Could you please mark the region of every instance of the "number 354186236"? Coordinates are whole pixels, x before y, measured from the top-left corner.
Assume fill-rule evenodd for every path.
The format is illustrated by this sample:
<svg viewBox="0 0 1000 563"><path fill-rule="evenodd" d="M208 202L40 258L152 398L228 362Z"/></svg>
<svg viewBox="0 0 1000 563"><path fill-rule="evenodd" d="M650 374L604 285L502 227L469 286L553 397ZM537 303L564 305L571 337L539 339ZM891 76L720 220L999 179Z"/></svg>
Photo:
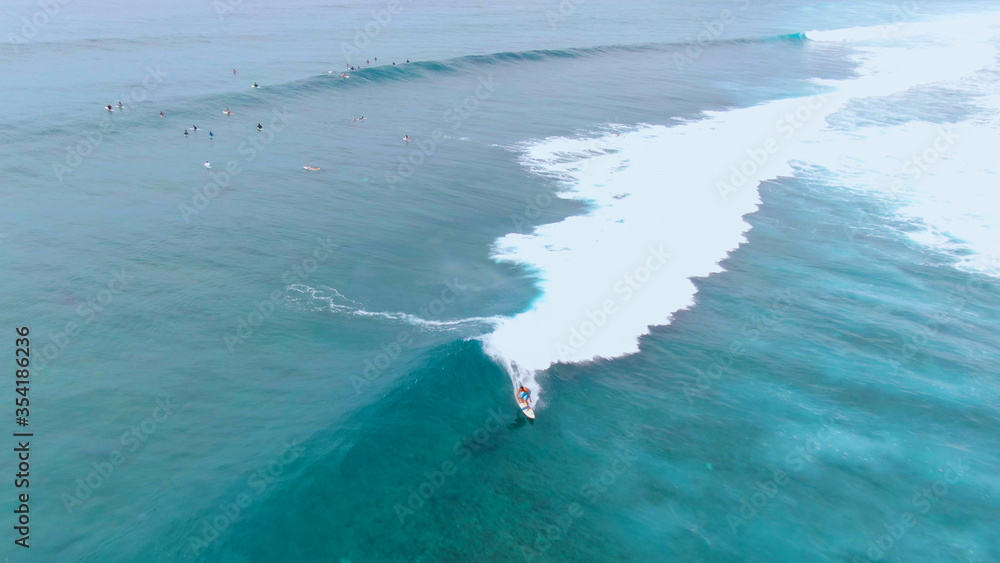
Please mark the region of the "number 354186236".
<svg viewBox="0 0 1000 563"><path fill-rule="evenodd" d="M27 419L29 412L28 384L29 378L30 352L29 339L28 340L29 330L28 326L15 329L18 336L15 341L15 363L18 369L16 369L16 415L18 422L21 426L27 426Z"/></svg>

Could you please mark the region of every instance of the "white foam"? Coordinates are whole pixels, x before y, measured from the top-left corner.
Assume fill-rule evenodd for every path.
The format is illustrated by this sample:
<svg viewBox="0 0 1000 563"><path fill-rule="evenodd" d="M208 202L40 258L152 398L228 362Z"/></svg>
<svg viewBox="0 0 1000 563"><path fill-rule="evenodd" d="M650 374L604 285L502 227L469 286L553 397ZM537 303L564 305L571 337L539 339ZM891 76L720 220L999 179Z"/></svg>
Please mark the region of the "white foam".
<svg viewBox="0 0 1000 563"><path fill-rule="evenodd" d="M886 47L864 46L860 51L859 79L844 81L816 81L819 86L836 89L825 96L778 101L751 108L708 114L704 120L669 127L649 126L619 135L610 134L588 139L550 138L524 148L524 164L543 174L563 178L566 190L559 197L585 200L593 206L589 213L539 227L530 235L510 234L495 242L494 259L522 264L537 272L541 296L528 311L501 322L496 331L483 338L485 350L510 370L514 386L526 381L540 395L536 373L559 361L576 362L617 357L638 351L638 340L653 325L667 324L675 311L692 305L696 289L690 279L721 271L720 262L743 241L748 225L742 218L759 206L758 184L793 172L789 163L831 148L823 134L827 126L826 118L854 99L887 96L921 85L959 79L992 63L996 49L963 33L944 44ZM628 285L660 247L671 256L638 287ZM871 31L846 30L842 36L873 38ZM760 165L760 150L777 147ZM733 170L746 166L745 182ZM720 190L720 181L731 185Z"/></svg>
<svg viewBox="0 0 1000 563"><path fill-rule="evenodd" d="M828 131L803 159L832 171L848 187L880 193L899 206L898 214L925 228L907 233L917 242L957 254L961 268L991 275L1000 275L1000 238L996 231L1000 210L1000 161L996 155L997 137L1000 127L1000 100L993 96L979 98L980 114L966 121L945 125L922 122L911 122L898 126L854 129L850 132Z"/></svg>
<svg viewBox="0 0 1000 563"><path fill-rule="evenodd" d="M887 40L900 39L910 40L914 39L929 40L943 39L947 41L959 37L966 38L970 36L981 38L994 32L1000 25L1000 14L988 13L935 21L920 21L921 14L917 9L907 14L898 12L882 25L858 27L830 30L814 30L805 33L806 38L813 41L884 45Z"/></svg>

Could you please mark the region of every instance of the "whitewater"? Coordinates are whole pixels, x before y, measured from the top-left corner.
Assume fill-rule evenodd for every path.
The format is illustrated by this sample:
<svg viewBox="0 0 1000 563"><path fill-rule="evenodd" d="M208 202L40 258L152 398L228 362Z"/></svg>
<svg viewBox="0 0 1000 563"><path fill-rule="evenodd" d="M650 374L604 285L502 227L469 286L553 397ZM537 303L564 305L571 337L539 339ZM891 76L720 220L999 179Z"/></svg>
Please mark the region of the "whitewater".
<svg viewBox="0 0 1000 563"><path fill-rule="evenodd" d="M990 120L958 124L963 143L941 144L941 125L913 122L890 128L842 130L831 125L831 117L856 103L890 98L921 86L945 84L969 89L973 75L980 80L996 66L997 17L806 32L807 42L844 42L856 49L857 78L835 81L813 80L814 95L780 100L753 107L704 114L703 118L670 126L642 126L628 132L612 126L609 132L583 138L552 137L517 147L522 163L535 173L558 180L559 191L535 196L530 204L544 207L547 196L578 200L589 205L588 213L538 227L529 234L511 233L494 242L493 260L523 265L536 276L540 295L527 312L499 320L495 331L481 337L485 351L509 371L514 386L524 383L541 392L537 374L558 362L573 363L614 358L638 352L639 340L653 326L668 324L673 314L694 304L697 289L691 279L721 272L727 255L746 241L749 224L743 219L761 204L759 185L815 164L848 177L847 186L903 199L901 213L921 220L936 237L913 234L925 243L959 238L977 257L963 260L962 265L995 272L996 241L987 231L998 210L976 208L977 197L996 183L991 158L982 143L993 124ZM938 142L934 171L900 181L905 160ZM981 98L983 112L997 114L996 95ZM876 151L897 147L882 159Z"/></svg>

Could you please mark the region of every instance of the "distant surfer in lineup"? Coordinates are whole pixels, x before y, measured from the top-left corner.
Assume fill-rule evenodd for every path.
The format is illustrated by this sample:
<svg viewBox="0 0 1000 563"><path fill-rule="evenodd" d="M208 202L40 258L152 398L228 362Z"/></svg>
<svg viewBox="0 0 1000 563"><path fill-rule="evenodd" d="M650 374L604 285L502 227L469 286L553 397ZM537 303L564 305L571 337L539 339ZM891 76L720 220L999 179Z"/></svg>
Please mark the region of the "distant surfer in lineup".
<svg viewBox="0 0 1000 563"><path fill-rule="evenodd" d="M227 109L223 112L227 115L232 115L232 113L229 108L225 108Z"/></svg>
<svg viewBox="0 0 1000 563"><path fill-rule="evenodd" d="M321 170L321 168L312 166L311 165L307 165L303 167L305 168L304 169L312 171L317 171Z"/></svg>
<svg viewBox="0 0 1000 563"><path fill-rule="evenodd" d="M192 127L193 131L197 131L198 129L196 125L193 125Z"/></svg>
<svg viewBox="0 0 1000 563"><path fill-rule="evenodd" d="M121 101L119 101L117 105L118 108L121 109L123 108L123 105Z"/></svg>
<svg viewBox="0 0 1000 563"><path fill-rule="evenodd" d="M159 112L159 117L164 117L164 112L162 111Z"/></svg>
<svg viewBox="0 0 1000 563"><path fill-rule="evenodd" d="M259 88L259 85L255 82L252 87L255 88Z"/></svg>
<svg viewBox="0 0 1000 563"><path fill-rule="evenodd" d="M112 112L113 112L113 109L111 104L108 104L106 107L107 111Z"/></svg>
<svg viewBox="0 0 1000 563"><path fill-rule="evenodd" d="M263 128L261 124L259 122L257 126L258 131L262 131Z"/></svg>
<svg viewBox="0 0 1000 563"><path fill-rule="evenodd" d="M209 133L210 140L212 138L214 138L214 134L211 130Z"/></svg>
<svg viewBox="0 0 1000 563"><path fill-rule="evenodd" d="M236 69L232 69L234 70L232 71L234 76L237 74L237 70Z"/></svg>
<svg viewBox="0 0 1000 563"><path fill-rule="evenodd" d="M210 170L211 166L210 162L206 160L204 164L204 167Z"/></svg>
<svg viewBox="0 0 1000 563"><path fill-rule="evenodd" d="M522 411L529 419L535 419L535 414L530 404L531 398L531 390L522 385L517 389L516 398L518 404Z"/></svg>
<svg viewBox="0 0 1000 563"><path fill-rule="evenodd" d="M189 136L189 133L187 129L185 129L183 134L184 134L185 137Z"/></svg>
<svg viewBox="0 0 1000 563"><path fill-rule="evenodd" d="M408 135L404 135L404 139L402 139L406 142L410 142Z"/></svg>

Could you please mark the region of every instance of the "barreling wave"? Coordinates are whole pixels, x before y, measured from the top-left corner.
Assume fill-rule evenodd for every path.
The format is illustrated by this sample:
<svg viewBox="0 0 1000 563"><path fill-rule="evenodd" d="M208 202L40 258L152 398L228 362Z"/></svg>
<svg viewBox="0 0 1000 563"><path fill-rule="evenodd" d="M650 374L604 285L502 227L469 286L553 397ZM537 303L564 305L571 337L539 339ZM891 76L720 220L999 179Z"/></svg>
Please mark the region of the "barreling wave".
<svg viewBox="0 0 1000 563"><path fill-rule="evenodd" d="M710 48L731 45L764 44L780 42L794 44L802 44L809 40L805 32L760 37L712 40L693 42L673 42L638 44L620 44L574 48L500 52L482 55L467 55L443 60L419 61L394 65L389 64L352 70L339 69L290 83L268 87L266 91L273 92L277 89L283 93L309 91L316 88L348 88L366 84L374 84L422 79L439 74L454 74L491 66L545 61L586 58L627 53L683 51L690 47ZM340 76L345 72L350 75L349 81Z"/></svg>

